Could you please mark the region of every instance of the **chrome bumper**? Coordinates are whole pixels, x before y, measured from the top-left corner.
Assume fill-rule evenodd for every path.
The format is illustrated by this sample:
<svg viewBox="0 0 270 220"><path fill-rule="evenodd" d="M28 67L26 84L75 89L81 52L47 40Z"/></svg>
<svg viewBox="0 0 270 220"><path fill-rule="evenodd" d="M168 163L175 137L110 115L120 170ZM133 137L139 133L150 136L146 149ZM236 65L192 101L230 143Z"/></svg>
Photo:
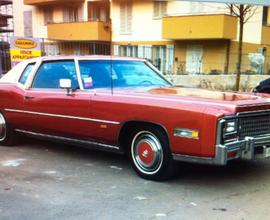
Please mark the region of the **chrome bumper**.
<svg viewBox="0 0 270 220"><path fill-rule="evenodd" d="M173 159L179 161L199 163L207 164L220 165L225 165L231 160L238 159L253 160L257 158L265 158L270 156L270 134L269 136L257 137L258 138L247 137L243 140L224 144L218 144L216 147L216 154L214 158L202 157L198 157L185 155L173 154Z"/></svg>

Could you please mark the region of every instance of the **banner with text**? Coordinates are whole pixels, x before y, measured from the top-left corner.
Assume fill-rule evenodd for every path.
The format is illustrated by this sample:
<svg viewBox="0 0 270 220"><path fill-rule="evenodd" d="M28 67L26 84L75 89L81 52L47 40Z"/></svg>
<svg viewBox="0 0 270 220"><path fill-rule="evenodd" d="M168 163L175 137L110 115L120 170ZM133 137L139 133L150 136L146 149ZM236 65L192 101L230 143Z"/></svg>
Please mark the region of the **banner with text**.
<svg viewBox="0 0 270 220"><path fill-rule="evenodd" d="M10 52L11 60L12 62L16 62L33 58L40 57L42 53L41 50L40 40L38 38L34 38L16 37L11 37L10 42Z"/></svg>

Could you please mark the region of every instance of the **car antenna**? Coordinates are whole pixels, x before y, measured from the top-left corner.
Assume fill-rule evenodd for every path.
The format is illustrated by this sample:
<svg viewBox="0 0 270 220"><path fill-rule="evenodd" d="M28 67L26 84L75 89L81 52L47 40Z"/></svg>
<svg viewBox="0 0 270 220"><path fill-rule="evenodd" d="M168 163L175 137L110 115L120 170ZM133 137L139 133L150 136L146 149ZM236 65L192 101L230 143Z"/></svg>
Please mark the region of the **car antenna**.
<svg viewBox="0 0 270 220"><path fill-rule="evenodd" d="M111 94L112 96L114 92L113 91L113 64L112 59L112 55L111 53L110 60L110 68L111 78L110 76L111 80Z"/></svg>

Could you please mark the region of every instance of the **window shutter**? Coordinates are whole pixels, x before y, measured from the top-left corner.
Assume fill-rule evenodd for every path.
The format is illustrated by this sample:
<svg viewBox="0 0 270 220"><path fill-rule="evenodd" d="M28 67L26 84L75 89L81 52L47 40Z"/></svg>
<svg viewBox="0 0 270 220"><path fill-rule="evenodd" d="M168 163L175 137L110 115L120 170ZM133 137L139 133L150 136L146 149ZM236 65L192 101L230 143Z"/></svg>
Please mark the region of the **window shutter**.
<svg viewBox="0 0 270 220"><path fill-rule="evenodd" d="M167 1L154 1L153 4L153 17L159 18L160 17L165 16L163 15L167 14Z"/></svg>
<svg viewBox="0 0 270 220"><path fill-rule="evenodd" d="M127 13L127 24L126 31L127 33L131 33L132 31L132 5L131 1L127 1L126 5L127 9L126 7Z"/></svg>
<svg viewBox="0 0 270 220"><path fill-rule="evenodd" d="M46 8L46 10L45 8L43 12L44 14L44 23L45 25L49 24L53 22L53 10L50 8Z"/></svg>
<svg viewBox="0 0 270 220"><path fill-rule="evenodd" d="M132 2L129 0L124 0L126 1L122 1L120 5L120 29L121 33L131 33L132 29Z"/></svg>
<svg viewBox="0 0 270 220"><path fill-rule="evenodd" d="M165 57L166 52L166 48L163 46L160 47L160 52L159 57L161 60L160 67L160 71L163 73L166 71L165 68L164 64L166 59L166 55Z"/></svg>
<svg viewBox="0 0 270 220"><path fill-rule="evenodd" d="M140 46L142 45L138 46L138 57L140 58L144 58L145 57L144 54L144 46Z"/></svg>
<svg viewBox="0 0 270 220"><path fill-rule="evenodd" d="M167 14L167 2L165 1L160 2L161 4L161 16L163 16Z"/></svg>
<svg viewBox="0 0 270 220"><path fill-rule="evenodd" d="M144 52L144 58L151 60L152 60L152 46L150 45L145 45L145 51L144 49L145 54Z"/></svg>
<svg viewBox="0 0 270 220"><path fill-rule="evenodd" d="M166 56L166 72L169 73L173 73L174 56L174 45L167 45L166 51L167 49Z"/></svg>
<svg viewBox="0 0 270 220"><path fill-rule="evenodd" d="M154 1L153 4L153 17L159 17L159 2L158 1Z"/></svg>
<svg viewBox="0 0 270 220"><path fill-rule="evenodd" d="M63 22L69 22L69 12L68 8L64 8L63 11Z"/></svg>
<svg viewBox="0 0 270 220"><path fill-rule="evenodd" d="M33 36L32 21L32 11L25 11L23 12L24 26L24 36L27 37L31 37Z"/></svg>
<svg viewBox="0 0 270 220"><path fill-rule="evenodd" d="M125 31L125 19L126 15L125 6L125 2L122 1L120 5L120 30L123 34Z"/></svg>
<svg viewBox="0 0 270 220"><path fill-rule="evenodd" d="M113 47L114 51L114 55L117 56L119 56L119 45L114 45Z"/></svg>

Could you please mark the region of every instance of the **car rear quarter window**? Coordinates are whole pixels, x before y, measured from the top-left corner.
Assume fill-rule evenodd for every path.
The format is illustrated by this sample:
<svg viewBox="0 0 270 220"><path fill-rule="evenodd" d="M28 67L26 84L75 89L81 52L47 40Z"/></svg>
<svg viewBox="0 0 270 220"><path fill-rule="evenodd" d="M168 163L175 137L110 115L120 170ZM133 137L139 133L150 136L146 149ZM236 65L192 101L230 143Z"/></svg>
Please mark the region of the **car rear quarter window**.
<svg viewBox="0 0 270 220"><path fill-rule="evenodd" d="M36 63L31 63L27 65L21 75L18 81L20 84L25 85L26 82L29 76L32 71L35 64Z"/></svg>
<svg viewBox="0 0 270 220"><path fill-rule="evenodd" d="M49 61L43 62L37 72L32 84L32 88L51 89L56 89L60 88L59 83L60 79L70 79L72 83L72 88L75 89L79 88L76 72L75 64L73 60L71 61L68 60L64 61Z"/></svg>

